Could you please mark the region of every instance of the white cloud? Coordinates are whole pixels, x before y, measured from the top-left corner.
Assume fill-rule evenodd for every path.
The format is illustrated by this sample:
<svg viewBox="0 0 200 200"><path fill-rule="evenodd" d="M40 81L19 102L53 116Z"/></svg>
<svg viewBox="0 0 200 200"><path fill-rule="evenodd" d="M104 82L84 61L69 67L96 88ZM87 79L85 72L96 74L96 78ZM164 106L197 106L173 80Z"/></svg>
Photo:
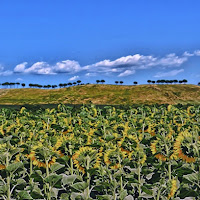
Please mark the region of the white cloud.
<svg viewBox="0 0 200 200"><path fill-rule="evenodd" d="M65 61L58 62L54 65L51 65L45 62L37 62L35 63L31 66L27 68L26 67L28 63L26 62L20 64L15 67L14 70L15 73L21 73L38 74L43 74L48 75L52 74L65 73L75 73L81 70L81 68L78 62L76 61L67 60Z"/></svg>
<svg viewBox="0 0 200 200"><path fill-rule="evenodd" d="M0 72L0 76L9 76L13 74L13 71L8 70Z"/></svg>
<svg viewBox="0 0 200 200"><path fill-rule="evenodd" d="M185 69L181 69L179 70L174 70L167 72L159 72L153 77L159 78L164 77L168 77L175 76L180 73L185 71L183 70Z"/></svg>
<svg viewBox="0 0 200 200"><path fill-rule="evenodd" d="M89 77L98 75L95 73L86 73L85 76Z"/></svg>
<svg viewBox="0 0 200 200"><path fill-rule="evenodd" d="M80 76L74 76L70 78L67 80L72 81L77 80L79 77Z"/></svg>
<svg viewBox="0 0 200 200"><path fill-rule="evenodd" d="M184 56L182 57L175 56L177 55L173 53L171 54L169 54L163 58L159 59L155 65L166 66L170 67L174 67L179 66L188 60L188 58Z"/></svg>
<svg viewBox="0 0 200 200"><path fill-rule="evenodd" d="M13 74L13 71L9 70L5 70L4 72L4 68L0 63L0 76L8 76Z"/></svg>
<svg viewBox="0 0 200 200"><path fill-rule="evenodd" d="M17 78L16 81L19 82L23 81L23 79L21 78Z"/></svg>
<svg viewBox="0 0 200 200"><path fill-rule="evenodd" d="M194 53L190 53L186 51L182 54L184 55L182 56L189 57L196 55Z"/></svg>
<svg viewBox="0 0 200 200"><path fill-rule="evenodd" d="M131 75L135 73L135 70L125 70L125 71L119 74L118 77L122 77Z"/></svg>
<svg viewBox="0 0 200 200"><path fill-rule="evenodd" d="M81 68L78 62L73 60L72 61L70 60L65 60L67 61L57 62L56 65L52 67L53 71L56 73L68 73L75 72L73 73L80 71L81 69Z"/></svg>
<svg viewBox="0 0 200 200"><path fill-rule="evenodd" d="M24 63L19 64L14 68L14 72L17 73L23 73L25 70L25 68L28 63L26 62L22 62Z"/></svg>
<svg viewBox="0 0 200 200"><path fill-rule="evenodd" d="M196 56L200 56L200 50L196 50L195 52L194 50L194 55Z"/></svg>

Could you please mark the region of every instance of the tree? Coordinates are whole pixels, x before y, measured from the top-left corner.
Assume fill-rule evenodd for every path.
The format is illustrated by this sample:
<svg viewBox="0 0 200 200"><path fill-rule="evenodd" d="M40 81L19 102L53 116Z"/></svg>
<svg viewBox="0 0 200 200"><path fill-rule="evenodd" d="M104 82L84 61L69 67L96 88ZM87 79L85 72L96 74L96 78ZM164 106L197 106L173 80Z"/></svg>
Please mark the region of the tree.
<svg viewBox="0 0 200 200"><path fill-rule="evenodd" d="M139 83L136 81L134 81L133 84L136 85Z"/></svg>
<svg viewBox="0 0 200 200"><path fill-rule="evenodd" d="M151 80L147 80L148 83L150 84L152 81Z"/></svg>
<svg viewBox="0 0 200 200"><path fill-rule="evenodd" d="M101 80L96 80L97 85L100 81Z"/></svg>
<svg viewBox="0 0 200 200"><path fill-rule="evenodd" d="M60 88L64 86L63 85L61 82L59 85Z"/></svg>
<svg viewBox="0 0 200 200"><path fill-rule="evenodd" d="M104 82L105 84L105 80L104 80L99 81L103 84Z"/></svg>
<svg viewBox="0 0 200 200"><path fill-rule="evenodd" d="M124 82L122 81L120 81L121 86Z"/></svg>
<svg viewBox="0 0 200 200"><path fill-rule="evenodd" d="M161 83L161 80L157 80L156 83L159 83L157 84Z"/></svg>
<svg viewBox="0 0 200 200"><path fill-rule="evenodd" d="M72 83L70 82L67 84L70 86L72 86Z"/></svg>
<svg viewBox="0 0 200 200"><path fill-rule="evenodd" d="M66 83L64 83L63 86L65 87L69 84Z"/></svg>
<svg viewBox="0 0 200 200"><path fill-rule="evenodd" d="M119 82L120 81L115 81L115 84L118 84Z"/></svg>
<svg viewBox="0 0 200 200"><path fill-rule="evenodd" d="M23 83L20 85L24 88L25 87L25 83Z"/></svg>
<svg viewBox="0 0 200 200"><path fill-rule="evenodd" d="M181 80L179 80L179 83L182 84L184 82Z"/></svg>
<svg viewBox="0 0 200 200"><path fill-rule="evenodd" d="M152 81L153 84L155 84L155 81Z"/></svg>
<svg viewBox="0 0 200 200"><path fill-rule="evenodd" d="M188 81L186 79L183 79L182 81L185 85Z"/></svg>
<svg viewBox="0 0 200 200"><path fill-rule="evenodd" d="M75 82L73 82L74 87L77 83Z"/></svg>
<svg viewBox="0 0 200 200"><path fill-rule="evenodd" d="M173 80L174 83L178 83L178 80L174 79L176 80Z"/></svg>
<svg viewBox="0 0 200 200"><path fill-rule="evenodd" d="M198 82L198 86L200 86L200 82Z"/></svg>
<svg viewBox="0 0 200 200"><path fill-rule="evenodd" d="M18 85L17 86L17 89L20 84L19 82L18 82L14 84Z"/></svg>
<svg viewBox="0 0 200 200"><path fill-rule="evenodd" d="M81 80L77 80L78 86L81 82Z"/></svg>

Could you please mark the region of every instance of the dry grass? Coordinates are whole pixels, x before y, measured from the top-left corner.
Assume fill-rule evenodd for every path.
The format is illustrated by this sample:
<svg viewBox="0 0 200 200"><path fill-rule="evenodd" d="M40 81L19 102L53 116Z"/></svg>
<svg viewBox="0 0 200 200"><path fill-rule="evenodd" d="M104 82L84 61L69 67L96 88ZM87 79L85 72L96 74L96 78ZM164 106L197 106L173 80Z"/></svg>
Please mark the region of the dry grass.
<svg viewBox="0 0 200 200"><path fill-rule="evenodd" d="M142 85L134 86L112 85L100 85L86 85L74 86L69 88L55 89L33 89L29 88L21 89L0 89L0 104L10 104L14 105L31 104L55 104L59 103L76 104L86 104L91 102L95 104L102 105L106 105L111 104L115 105L124 104L163 104L167 103L172 104L176 104L178 103L185 104L189 103L200 104L200 87L193 85Z"/></svg>

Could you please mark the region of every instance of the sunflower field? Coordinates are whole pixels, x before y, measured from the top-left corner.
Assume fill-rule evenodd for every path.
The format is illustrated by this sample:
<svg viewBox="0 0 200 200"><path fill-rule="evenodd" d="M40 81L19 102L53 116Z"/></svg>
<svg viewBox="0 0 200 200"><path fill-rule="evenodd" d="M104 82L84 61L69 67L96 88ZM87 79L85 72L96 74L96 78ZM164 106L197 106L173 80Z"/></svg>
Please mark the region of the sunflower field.
<svg viewBox="0 0 200 200"><path fill-rule="evenodd" d="M188 196L194 199L200 199L200 106L188 106L180 108L172 105L130 107L127 109L117 108L110 106L99 108L94 105L83 106L77 109L60 104L56 109L40 109L33 111L23 107L19 110L1 109L0 114L0 199L10 200L14 199L69 200L124 200L145 199L156 200L183 199Z"/></svg>

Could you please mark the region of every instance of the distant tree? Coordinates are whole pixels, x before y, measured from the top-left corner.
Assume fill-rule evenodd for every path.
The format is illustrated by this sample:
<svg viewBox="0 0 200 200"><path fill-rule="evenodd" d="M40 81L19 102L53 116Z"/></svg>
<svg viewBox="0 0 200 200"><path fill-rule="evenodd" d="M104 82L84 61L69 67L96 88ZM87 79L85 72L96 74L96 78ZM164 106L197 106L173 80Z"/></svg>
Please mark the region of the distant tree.
<svg viewBox="0 0 200 200"><path fill-rule="evenodd" d="M81 80L77 80L78 86L81 82Z"/></svg>
<svg viewBox="0 0 200 200"><path fill-rule="evenodd" d="M63 87L65 87L69 84L65 83L64 82Z"/></svg>
<svg viewBox="0 0 200 200"><path fill-rule="evenodd" d="M24 88L25 87L25 83L23 83L20 85Z"/></svg>
<svg viewBox="0 0 200 200"><path fill-rule="evenodd" d="M152 81L151 80L147 80L148 83L150 84Z"/></svg>
<svg viewBox="0 0 200 200"><path fill-rule="evenodd" d="M155 81L152 81L153 84L155 84Z"/></svg>
<svg viewBox="0 0 200 200"><path fill-rule="evenodd" d="M172 81L176 84L177 82L178 84L178 80L175 79L175 80Z"/></svg>
<svg viewBox="0 0 200 200"><path fill-rule="evenodd" d="M183 79L182 81L185 85L188 81L186 79Z"/></svg>
<svg viewBox="0 0 200 200"><path fill-rule="evenodd" d="M103 84L104 82L105 84L105 80L104 80L99 81Z"/></svg>
<svg viewBox="0 0 200 200"><path fill-rule="evenodd" d="M119 82L120 81L115 81L115 84L118 84Z"/></svg>
<svg viewBox="0 0 200 200"><path fill-rule="evenodd" d="M170 82L170 80L165 80L165 83L169 84Z"/></svg>
<svg viewBox="0 0 200 200"><path fill-rule="evenodd" d="M118 82L122 85L124 82L122 81Z"/></svg>
<svg viewBox="0 0 200 200"><path fill-rule="evenodd" d="M163 79L159 81L162 83L166 83L167 82Z"/></svg>
<svg viewBox="0 0 200 200"><path fill-rule="evenodd" d="M60 88L64 86L63 85L61 82L59 85Z"/></svg>
<svg viewBox="0 0 200 200"><path fill-rule="evenodd" d="M198 82L198 86L200 86L200 82Z"/></svg>
<svg viewBox="0 0 200 200"><path fill-rule="evenodd" d="M18 82L14 84L18 85L17 86L17 89L20 84L19 82Z"/></svg>
<svg viewBox="0 0 200 200"><path fill-rule="evenodd" d="M159 84L160 83L162 83L160 81L162 80L158 80L155 82Z"/></svg>
<svg viewBox="0 0 200 200"><path fill-rule="evenodd" d="M97 84L101 82L100 80L96 80L96 82Z"/></svg>
<svg viewBox="0 0 200 200"><path fill-rule="evenodd" d="M134 81L133 84L136 85L139 83L136 81Z"/></svg>
<svg viewBox="0 0 200 200"><path fill-rule="evenodd" d="M181 80L179 80L179 83L182 84L184 82Z"/></svg>
<svg viewBox="0 0 200 200"><path fill-rule="evenodd" d="M74 87L77 83L75 82L73 82Z"/></svg>
<svg viewBox="0 0 200 200"><path fill-rule="evenodd" d="M67 84L70 86L72 86L72 83L70 82Z"/></svg>

